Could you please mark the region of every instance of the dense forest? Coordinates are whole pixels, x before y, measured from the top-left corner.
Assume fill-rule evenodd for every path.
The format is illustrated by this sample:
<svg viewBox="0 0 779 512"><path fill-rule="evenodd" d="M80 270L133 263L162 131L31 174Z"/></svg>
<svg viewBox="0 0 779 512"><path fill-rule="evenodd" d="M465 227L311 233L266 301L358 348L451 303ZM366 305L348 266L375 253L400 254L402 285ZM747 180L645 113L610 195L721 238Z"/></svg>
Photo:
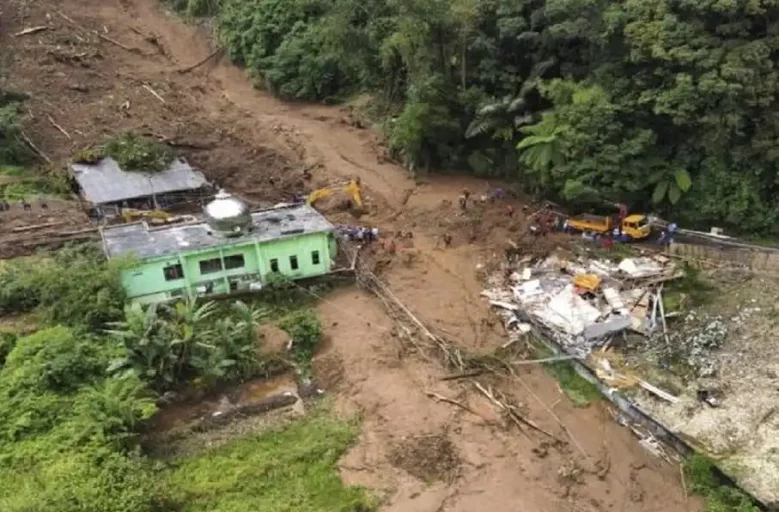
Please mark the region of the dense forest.
<svg viewBox="0 0 779 512"><path fill-rule="evenodd" d="M777 63L779 39L779 0L171 0L175 8L192 16L214 16L220 39L232 59L245 67L258 84L285 99L332 102L346 101L358 93L369 93L395 156L415 170L464 171L483 176L515 179L530 192L571 204L621 200L638 209L655 209L690 225L725 225L743 232L775 233L779 212L776 207L779 121Z"/></svg>

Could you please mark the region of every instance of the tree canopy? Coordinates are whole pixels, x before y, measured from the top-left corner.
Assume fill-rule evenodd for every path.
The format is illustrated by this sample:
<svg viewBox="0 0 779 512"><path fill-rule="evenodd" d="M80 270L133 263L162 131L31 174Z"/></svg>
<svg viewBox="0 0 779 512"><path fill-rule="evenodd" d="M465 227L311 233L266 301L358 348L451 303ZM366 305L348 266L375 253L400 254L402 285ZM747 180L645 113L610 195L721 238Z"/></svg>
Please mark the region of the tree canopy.
<svg viewBox="0 0 779 512"><path fill-rule="evenodd" d="M259 83L287 100L341 101L358 92L371 91L393 152L411 168L450 169L519 180L530 191L566 201L621 200L638 209L657 208L688 224L720 224L752 232L777 233L777 132L779 128L777 50L779 43L779 0L175 0L174 5L194 15L214 15L225 50Z"/></svg>

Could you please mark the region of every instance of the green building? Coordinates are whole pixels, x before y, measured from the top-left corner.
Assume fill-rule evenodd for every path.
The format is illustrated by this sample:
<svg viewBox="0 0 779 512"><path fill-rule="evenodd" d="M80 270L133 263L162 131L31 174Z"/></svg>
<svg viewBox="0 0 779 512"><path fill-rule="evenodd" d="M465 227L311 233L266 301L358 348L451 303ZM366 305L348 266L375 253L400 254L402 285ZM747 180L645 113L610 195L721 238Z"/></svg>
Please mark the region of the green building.
<svg viewBox="0 0 779 512"><path fill-rule="evenodd" d="M122 283L130 299L142 303L160 302L191 294L205 295L257 290L274 274L300 279L328 274L334 269L337 250L334 226L313 208L305 204L287 205L252 213L245 204L221 191L204 209L205 222L161 227L150 227L144 221L102 228L101 233L104 251L109 259L131 255L139 262L132 268L122 271Z"/></svg>

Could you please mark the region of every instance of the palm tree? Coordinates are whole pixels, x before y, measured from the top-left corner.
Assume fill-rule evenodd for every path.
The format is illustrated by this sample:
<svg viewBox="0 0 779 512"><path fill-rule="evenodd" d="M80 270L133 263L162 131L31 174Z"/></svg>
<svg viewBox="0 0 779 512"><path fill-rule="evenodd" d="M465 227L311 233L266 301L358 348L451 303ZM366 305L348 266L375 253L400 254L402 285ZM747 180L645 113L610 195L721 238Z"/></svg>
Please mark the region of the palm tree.
<svg viewBox="0 0 779 512"><path fill-rule="evenodd" d="M532 116L526 112L526 105L523 95L514 97L507 96L497 101L483 105L478 111L466 130L465 137L472 138L482 135L487 134L496 139L509 141L513 139L516 129L532 121Z"/></svg>
<svg viewBox="0 0 779 512"><path fill-rule="evenodd" d="M525 164L529 171L538 175L540 184L544 187L548 185L550 166L561 165L564 161L564 145L562 137L562 131L553 113L544 113L541 121L533 125L520 128L520 132L526 136L515 146L520 153L520 161Z"/></svg>

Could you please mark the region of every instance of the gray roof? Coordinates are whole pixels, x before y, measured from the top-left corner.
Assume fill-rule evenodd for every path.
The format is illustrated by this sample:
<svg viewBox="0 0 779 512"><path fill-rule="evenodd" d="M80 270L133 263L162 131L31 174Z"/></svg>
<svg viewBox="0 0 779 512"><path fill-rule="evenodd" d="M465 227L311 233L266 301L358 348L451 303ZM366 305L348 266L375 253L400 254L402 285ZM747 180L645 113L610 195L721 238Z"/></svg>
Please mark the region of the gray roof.
<svg viewBox="0 0 779 512"><path fill-rule="evenodd" d="M207 181L203 174L194 170L184 159L174 159L168 169L157 173L127 172L120 169L116 161L110 158L105 158L94 164L71 164L72 173L82 190L85 199L94 204L102 204L158 194L197 189L205 185Z"/></svg>
<svg viewBox="0 0 779 512"><path fill-rule="evenodd" d="M108 258L131 254L143 259L155 258L183 252L256 241L260 242L308 233L334 231L334 226L318 212L306 204L279 207L252 213L253 230L244 236L229 238L213 234L207 223L150 228L144 221L121 225L106 227L101 230L104 249Z"/></svg>

